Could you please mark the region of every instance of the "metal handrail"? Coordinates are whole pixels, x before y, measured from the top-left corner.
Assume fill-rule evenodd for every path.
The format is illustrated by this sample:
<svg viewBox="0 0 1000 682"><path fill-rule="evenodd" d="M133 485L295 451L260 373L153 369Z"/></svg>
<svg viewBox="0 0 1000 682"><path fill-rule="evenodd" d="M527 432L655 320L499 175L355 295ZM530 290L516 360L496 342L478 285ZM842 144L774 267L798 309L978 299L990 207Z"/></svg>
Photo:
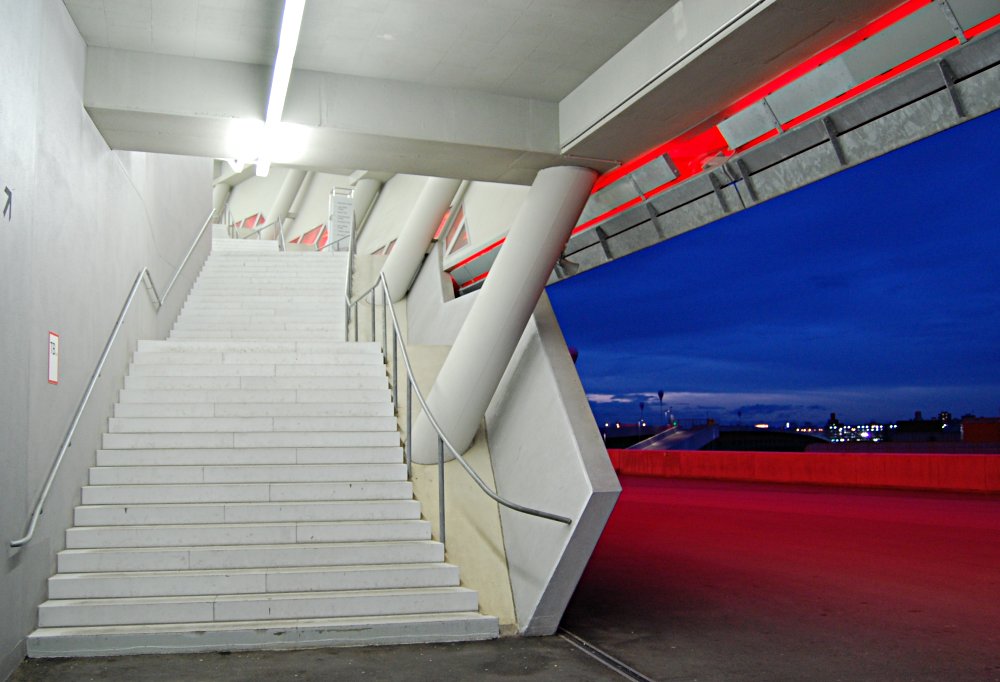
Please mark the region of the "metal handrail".
<svg viewBox="0 0 1000 682"><path fill-rule="evenodd" d="M158 294L148 269L144 266L137 275L88 383L61 444L59 451L50 469L43 487L29 521L27 532L23 537L10 541L10 547L21 547L31 541L44 506L59 468L69 447L78 424L91 395L122 324L141 283L145 280L147 290L153 298L155 310L159 311L174 285L181 271L186 264L215 214L214 208L195 238L166 288L162 297Z"/></svg>
<svg viewBox="0 0 1000 682"><path fill-rule="evenodd" d="M252 231L242 235L237 234L236 237L238 239L246 239L256 234L258 234L264 230L276 224L277 221L272 221L264 225L254 229Z"/></svg>
<svg viewBox="0 0 1000 682"><path fill-rule="evenodd" d="M397 374L396 351L397 342L400 349L407 376L407 387L408 397L414 392L428 421L437 433L439 449L439 525L442 544L445 540L443 481L444 447L448 448L462 467L484 493L499 504L519 512L567 524L572 524L572 519L559 515L524 506L502 497L490 488L467 462L447 437L431 411L416 381L405 343L403 343L400 326L392 303L388 295L388 287L384 273L380 273L378 279L372 286L353 301L347 299L349 306L355 307L355 327L358 327L357 310L357 303L371 293L372 307L372 320L373 342L375 338L375 290L381 283L383 310L383 348L386 347L386 326L385 313L388 312L391 317L393 328L393 384L394 398L397 387ZM411 419L412 401L408 400L407 407L407 432L406 449L407 469L411 469L412 457L412 440Z"/></svg>
<svg viewBox="0 0 1000 682"><path fill-rule="evenodd" d="M318 251L322 251L327 249L334 245L339 243L345 240L348 240L354 235L348 234L337 238L329 242L322 247L317 249Z"/></svg>

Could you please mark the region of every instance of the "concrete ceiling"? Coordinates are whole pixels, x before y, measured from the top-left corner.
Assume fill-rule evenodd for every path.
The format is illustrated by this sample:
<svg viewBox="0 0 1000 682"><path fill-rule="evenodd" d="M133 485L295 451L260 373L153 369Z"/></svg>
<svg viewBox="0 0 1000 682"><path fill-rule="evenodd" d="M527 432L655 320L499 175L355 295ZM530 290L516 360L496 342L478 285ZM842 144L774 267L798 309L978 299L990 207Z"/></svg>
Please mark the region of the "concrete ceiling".
<svg viewBox="0 0 1000 682"><path fill-rule="evenodd" d="M437 86L475 89L513 96L559 101L678 0L311 0L307 4L294 67L298 69L406 81ZM88 45L100 47L266 65L274 62L282 5L281 0L63 0Z"/></svg>
<svg viewBox="0 0 1000 682"><path fill-rule="evenodd" d="M700 123L749 90L899 4L898 0L559 0L308 0L284 120L301 128L298 145L288 145L274 155L274 163L321 169L354 169L419 173L511 182L530 182L539 168L561 163L585 164L603 171ZM280 21L282 0L63 0L88 47L84 104L113 148L226 157L241 155L231 130L246 120L262 120Z"/></svg>

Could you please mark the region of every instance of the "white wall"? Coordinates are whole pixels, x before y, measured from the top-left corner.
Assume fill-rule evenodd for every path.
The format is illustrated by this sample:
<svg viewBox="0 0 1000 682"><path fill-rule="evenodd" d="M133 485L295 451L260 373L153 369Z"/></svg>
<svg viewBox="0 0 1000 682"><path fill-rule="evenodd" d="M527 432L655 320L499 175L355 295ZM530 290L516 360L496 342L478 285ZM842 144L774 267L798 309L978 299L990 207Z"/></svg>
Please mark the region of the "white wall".
<svg viewBox="0 0 1000 682"><path fill-rule="evenodd" d="M371 254L390 241L396 238L410 213L427 180L425 176L399 174L394 176L386 182L373 208L366 225L358 240L357 252L361 254Z"/></svg>
<svg viewBox="0 0 1000 682"><path fill-rule="evenodd" d="M500 183L471 182L463 199L466 224L470 240L464 247L449 252L445 258L445 264L451 265L475 253L505 236L522 205L530 187Z"/></svg>
<svg viewBox="0 0 1000 682"><path fill-rule="evenodd" d="M164 309L156 315L144 291L140 291L79 426L31 544L17 551L7 543L24 533L29 514L75 408L134 277L145 264L162 290L211 208L211 161L110 151L82 106L85 46L62 3L57 0L0 0L2 85L0 89L0 184L13 190L13 216L0 218L0 421L0 615L0 679L5 679L24 656L24 638L35 626L38 604L46 597L45 579L53 573L55 553L64 545L64 535L124 373L130 351L138 338L163 338L208 250L208 238L201 242ZM47 383L47 335L50 330L62 335L60 384Z"/></svg>
<svg viewBox="0 0 1000 682"><path fill-rule="evenodd" d="M531 187L527 186L481 182L472 182L469 187L463 202L469 233L469 245L466 249L473 249L495 241L507 233L519 211Z"/></svg>
<svg viewBox="0 0 1000 682"><path fill-rule="evenodd" d="M234 186L230 195L229 204L234 220L241 220L257 213L263 214L267 223L273 218L267 214L270 210L288 172L287 168L273 167L267 177L251 176L242 182Z"/></svg>

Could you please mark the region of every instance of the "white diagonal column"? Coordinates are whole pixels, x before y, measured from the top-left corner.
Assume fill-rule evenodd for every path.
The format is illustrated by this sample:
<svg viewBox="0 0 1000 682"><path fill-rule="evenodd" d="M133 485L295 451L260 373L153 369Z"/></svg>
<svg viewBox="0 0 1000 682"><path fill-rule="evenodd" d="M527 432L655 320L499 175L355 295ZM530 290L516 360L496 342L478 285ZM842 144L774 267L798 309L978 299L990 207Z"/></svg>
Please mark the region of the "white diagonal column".
<svg viewBox="0 0 1000 682"><path fill-rule="evenodd" d="M283 224L295 199L303 185L306 175L306 171L292 168L287 172L277 196L267 216L269 220L276 223L276 227L273 237L277 237L278 230L281 230Z"/></svg>
<svg viewBox="0 0 1000 682"><path fill-rule="evenodd" d="M596 175L594 171L578 167L554 167L539 172L487 278L444 363L428 398L429 407L451 442L462 453L471 445L482 419L558 258L564 247L588 197ZM435 462L437 457L436 436L428 421L421 415L414 427L413 461L426 464Z"/></svg>
<svg viewBox="0 0 1000 682"><path fill-rule="evenodd" d="M459 180L429 177L397 239L395 246L385 262L382 270L389 288L390 297L393 302L397 302L405 296L419 268L436 229L455 195L460 184Z"/></svg>

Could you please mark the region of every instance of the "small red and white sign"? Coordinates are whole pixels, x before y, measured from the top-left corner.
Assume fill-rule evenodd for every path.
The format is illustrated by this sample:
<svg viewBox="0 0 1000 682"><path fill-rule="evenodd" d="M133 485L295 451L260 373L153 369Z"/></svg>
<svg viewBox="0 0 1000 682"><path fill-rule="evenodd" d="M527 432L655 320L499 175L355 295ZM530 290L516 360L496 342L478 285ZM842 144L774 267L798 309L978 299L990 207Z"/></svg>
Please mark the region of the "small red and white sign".
<svg viewBox="0 0 1000 682"><path fill-rule="evenodd" d="M60 342L59 335L50 331L49 336L48 369L48 383L53 384L58 384L59 362L59 344Z"/></svg>

